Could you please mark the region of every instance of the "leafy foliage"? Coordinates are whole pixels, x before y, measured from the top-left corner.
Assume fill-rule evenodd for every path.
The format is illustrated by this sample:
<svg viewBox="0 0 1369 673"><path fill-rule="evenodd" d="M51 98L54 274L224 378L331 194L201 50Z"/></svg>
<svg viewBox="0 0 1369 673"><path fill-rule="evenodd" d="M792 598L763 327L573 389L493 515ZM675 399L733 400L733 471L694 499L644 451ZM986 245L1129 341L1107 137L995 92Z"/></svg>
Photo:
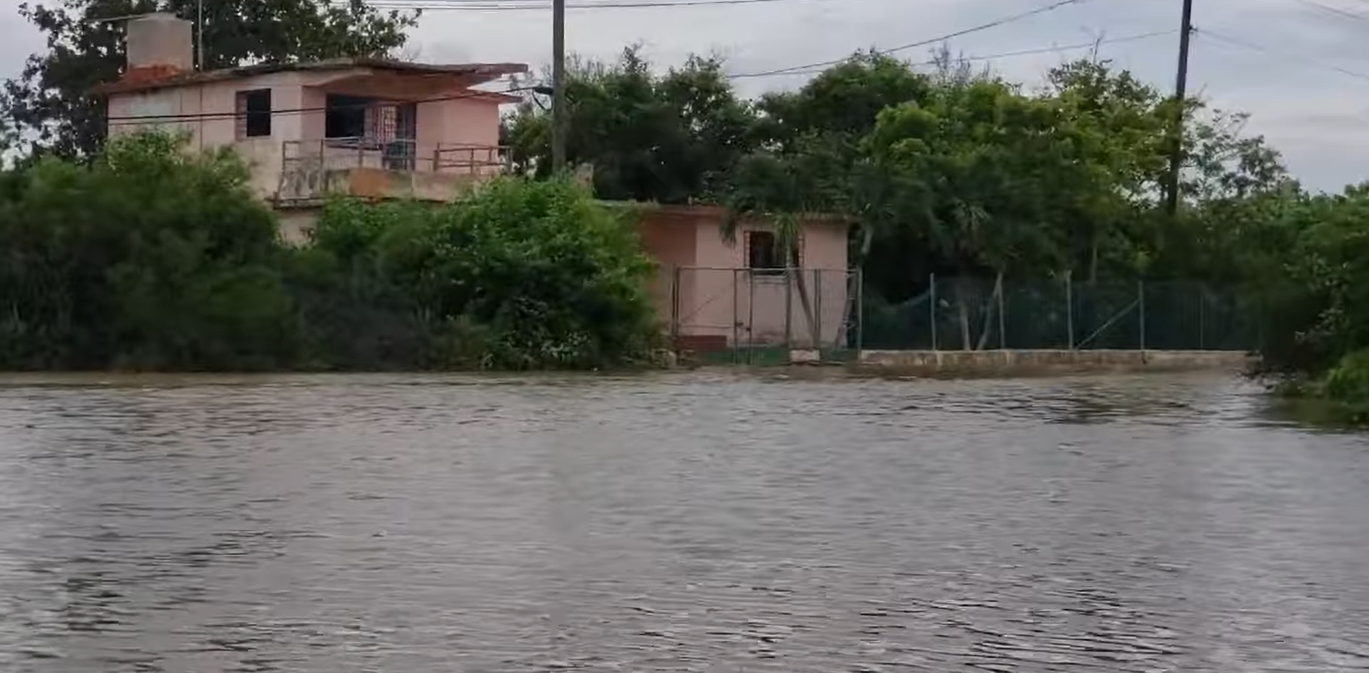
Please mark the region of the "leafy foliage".
<svg viewBox="0 0 1369 673"><path fill-rule="evenodd" d="M564 180L536 182L505 178L453 204L437 207L414 203L367 204L343 201L331 204L322 215L300 277L322 301L306 302L305 310L322 353L335 355L328 367L347 367L355 361L373 367L540 369L604 367L646 360L658 329L644 287L652 267L639 248L631 223L593 203L588 194ZM396 333L406 341L397 349Z"/></svg>
<svg viewBox="0 0 1369 673"><path fill-rule="evenodd" d="M276 218L248 191L246 167L227 153L191 157L181 153L176 138L152 136L117 140L90 166L83 167L47 158L21 174L8 175L0 207L0 289L0 366L12 369L100 369L114 367L187 370L272 368L292 359L291 303L277 270L283 252L276 241Z"/></svg>
<svg viewBox="0 0 1369 673"><path fill-rule="evenodd" d="M569 111L568 160L571 165L590 164L594 169L595 195L605 199L686 203L706 192L712 178L729 167L751 147L750 131L755 119L749 105L735 95L717 59L696 57L661 76L654 75L636 47L627 48L617 63L579 62L570 66L566 93ZM525 103L505 128L505 140L512 148L515 167L523 173L545 179L550 173L550 114L535 102Z"/></svg>
<svg viewBox="0 0 1369 673"><path fill-rule="evenodd" d="M629 225L567 181L501 180L449 205L334 203L326 209L312 243L296 250L277 240L275 216L249 192L246 167L230 153L193 156L183 152L179 139L152 134L117 139L88 167L48 158L23 171L0 176L0 369L132 369L147 370L579 368L620 366L646 360L658 331L644 287L650 268Z"/></svg>

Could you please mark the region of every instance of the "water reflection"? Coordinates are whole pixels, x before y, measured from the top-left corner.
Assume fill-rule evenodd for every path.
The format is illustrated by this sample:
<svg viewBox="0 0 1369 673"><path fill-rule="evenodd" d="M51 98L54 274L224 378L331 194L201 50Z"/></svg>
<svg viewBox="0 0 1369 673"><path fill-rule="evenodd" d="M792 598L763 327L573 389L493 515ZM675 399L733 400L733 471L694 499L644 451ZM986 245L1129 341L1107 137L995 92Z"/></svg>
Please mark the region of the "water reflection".
<svg viewBox="0 0 1369 673"><path fill-rule="evenodd" d="M18 671L815 671L1022 671L1363 670L1369 667L1369 593L1362 573L1369 546L1369 448L1358 436L1315 433L1266 420L1257 387L1212 377L1090 378L1025 381L914 381L850 378L819 372L759 378L703 373L622 378L317 377L29 379L0 383L0 668Z"/></svg>

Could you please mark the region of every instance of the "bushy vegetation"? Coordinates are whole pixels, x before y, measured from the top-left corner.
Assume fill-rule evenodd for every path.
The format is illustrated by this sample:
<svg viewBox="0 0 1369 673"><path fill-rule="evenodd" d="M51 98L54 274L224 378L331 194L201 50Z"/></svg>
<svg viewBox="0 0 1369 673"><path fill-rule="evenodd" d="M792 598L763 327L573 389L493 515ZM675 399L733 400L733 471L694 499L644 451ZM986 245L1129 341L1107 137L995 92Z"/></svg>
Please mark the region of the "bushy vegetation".
<svg viewBox="0 0 1369 673"><path fill-rule="evenodd" d="M1256 324L1266 372L1328 384L1302 387L1344 399L1362 394L1369 405L1369 388L1345 384L1365 362L1354 354L1369 346L1369 187L1352 187L1338 195L1308 193L1285 169L1277 152L1260 137L1244 134L1246 117L1192 100L1184 102L1182 201L1177 217L1164 210L1167 165L1177 137L1178 103L1157 89L1102 61L1078 60L1050 70L1042 87L1029 90L941 52L929 68L876 54L858 54L793 90L747 100L735 94L720 60L698 58L656 75L633 48L617 63L589 63L572 69L570 157L593 166L597 194L672 202L715 201L783 223L800 211L823 211L845 215L857 224L852 240L852 261L864 268L867 307L887 307L924 294L930 274L989 286L1006 276L1026 283L1069 275L1078 282L1113 280L1201 284L1240 296L1249 322ZM529 104L508 120L506 134L524 171L544 172L549 154L546 113ZM632 115L631 110L674 110L674 114Z"/></svg>
<svg viewBox="0 0 1369 673"><path fill-rule="evenodd" d="M21 170L0 175L0 368L343 369L592 367L637 362L648 355L655 329L643 288L647 268L629 227L594 205L590 197L678 203L713 202L785 228L802 212L827 211L854 222L850 258L863 269L866 307L895 307L926 292L930 275L988 288L1007 279L1197 283L1237 293L1258 334L1266 372L1310 382L1298 388L1347 403L1369 393L1362 375L1369 334L1369 187L1350 187L1340 194L1309 193L1286 171L1276 150L1244 132L1246 116L1185 100L1182 139L1177 132L1178 101L1106 62L1079 60L1051 69L1041 87L1027 89L941 52L930 68L864 52L821 73L798 89L748 99L738 95L719 60L699 57L661 73L630 48L617 63L578 62L569 81L571 161L594 166L592 194L549 176L550 140L548 113L530 101L507 120L503 135L525 180L499 181L449 206L331 204L310 244L295 250L276 241L272 214L247 195L242 166L229 155L182 156L168 139L143 138L100 147L99 110L73 93L106 76L118 54L100 46L118 36L77 31L62 16L33 14L57 36L78 41L84 65L42 100L39 83L62 74L55 52L32 62L23 88L10 87L2 104L16 113L10 130L48 128ZM336 31L307 53L372 53L400 46L408 17L364 13L333 17ZM1164 210L1165 169L1176 139L1183 152L1182 200L1177 216ZM295 3L309 22L326 15L313 0ZM75 164L42 158L43 150L75 158Z"/></svg>
<svg viewBox="0 0 1369 673"><path fill-rule="evenodd" d="M312 243L296 249L279 242L275 215L248 192L246 168L230 153L190 155L171 136L147 135L114 140L91 164L80 165L50 158L0 180L0 369L125 369L154 370L580 368L623 366L648 357L657 328L644 287L650 265L638 247L632 227L568 181L501 180L449 205L334 203L325 210Z"/></svg>
<svg viewBox="0 0 1369 673"><path fill-rule="evenodd" d="M652 266L641 251L630 220L593 203L586 192L564 180L536 182L512 179L497 181L455 204L440 206L401 202L376 205L351 202L334 202L324 210L311 244L298 253L290 285L301 290L301 308L309 327L307 336L328 367L478 369L589 368L645 362L659 328L644 288Z"/></svg>

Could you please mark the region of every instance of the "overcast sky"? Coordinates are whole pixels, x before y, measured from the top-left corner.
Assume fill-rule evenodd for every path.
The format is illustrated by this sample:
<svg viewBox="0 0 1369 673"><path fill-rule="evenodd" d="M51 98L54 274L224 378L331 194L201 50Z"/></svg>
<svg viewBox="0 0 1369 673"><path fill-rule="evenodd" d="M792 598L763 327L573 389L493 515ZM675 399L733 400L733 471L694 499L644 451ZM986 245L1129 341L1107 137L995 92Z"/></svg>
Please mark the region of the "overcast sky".
<svg viewBox="0 0 1369 673"><path fill-rule="evenodd" d="M1369 39L1369 0L1196 0L1195 23L1199 30L1192 52L1190 88L1220 107L1252 112L1251 131L1264 135L1283 152L1292 170L1310 187L1333 190L1369 177ZM1046 0L784 0L751 4L668 8L571 10L568 16L568 49L584 55L611 58L627 44L641 41L653 62L662 67L682 60L691 53L717 53L728 57L730 71L748 73L839 58L859 48L887 48L949 33L1048 4ZM952 40L952 50L973 56L1075 44L1097 38L1117 38L1178 28L1181 0L1087 0L1049 13ZM408 50L420 60L433 62L520 61L540 69L550 58L550 13L546 11L427 11ZM1175 34L1102 46L1103 56L1168 91L1172 89L1178 38ZM11 76L21 68L24 57L42 47L41 37L16 14L20 0L0 0L0 75ZM1004 58L993 61L995 69L1016 81L1036 85L1049 67L1081 51ZM737 80L743 94L800 85L804 78L791 76ZM916 48L901 55L923 61L928 50ZM1260 47L1267 51L1221 42L1218 35ZM605 0L567 0L572 5ZM427 4L464 0L422 0ZM1363 20L1336 11L1365 15Z"/></svg>

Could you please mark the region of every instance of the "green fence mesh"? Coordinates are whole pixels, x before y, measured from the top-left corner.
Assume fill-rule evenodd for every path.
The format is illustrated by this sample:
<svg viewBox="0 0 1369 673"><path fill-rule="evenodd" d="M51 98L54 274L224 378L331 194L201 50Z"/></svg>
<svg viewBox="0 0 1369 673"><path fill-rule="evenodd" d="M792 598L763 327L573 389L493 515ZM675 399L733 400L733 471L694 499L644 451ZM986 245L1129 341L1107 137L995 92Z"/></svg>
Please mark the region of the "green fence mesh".
<svg viewBox="0 0 1369 673"><path fill-rule="evenodd" d="M928 277L924 291L903 303L889 303L867 291L864 298L862 314L853 321L860 324L863 349L939 349L944 350L1033 349L1253 350L1257 345L1257 319L1238 291L1211 287L1198 282L1115 280L1076 283L1068 279L1040 280Z"/></svg>

